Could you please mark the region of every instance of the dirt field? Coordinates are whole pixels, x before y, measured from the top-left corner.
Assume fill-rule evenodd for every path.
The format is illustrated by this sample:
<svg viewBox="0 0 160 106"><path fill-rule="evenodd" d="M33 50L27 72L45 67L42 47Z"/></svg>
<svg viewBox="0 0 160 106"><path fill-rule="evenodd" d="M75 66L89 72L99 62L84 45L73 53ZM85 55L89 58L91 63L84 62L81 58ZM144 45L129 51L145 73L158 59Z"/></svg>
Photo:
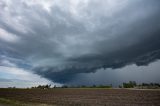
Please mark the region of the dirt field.
<svg viewBox="0 0 160 106"><path fill-rule="evenodd" d="M46 90L36 89L0 89L0 98L3 98L11 100L20 101L24 103L38 103L49 104L53 104L57 106L160 106L160 90L137 90L117 89L68 89L62 89L59 88L55 89L50 89Z"/></svg>

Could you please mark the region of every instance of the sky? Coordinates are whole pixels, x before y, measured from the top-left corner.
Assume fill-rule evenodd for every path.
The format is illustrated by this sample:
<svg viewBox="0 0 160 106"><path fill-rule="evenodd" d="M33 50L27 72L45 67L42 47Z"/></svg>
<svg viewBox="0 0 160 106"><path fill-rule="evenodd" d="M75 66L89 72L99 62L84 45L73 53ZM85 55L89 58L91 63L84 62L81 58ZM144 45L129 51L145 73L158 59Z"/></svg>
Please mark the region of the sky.
<svg viewBox="0 0 160 106"><path fill-rule="evenodd" d="M46 84L50 84L59 86L64 84L69 85L75 85L110 84L117 85L131 80L139 83L146 82L146 83L155 82L160 83L160 41L160 0L0 0L0 87L10 87L14 86L19 87L28 87Z"/></svg>

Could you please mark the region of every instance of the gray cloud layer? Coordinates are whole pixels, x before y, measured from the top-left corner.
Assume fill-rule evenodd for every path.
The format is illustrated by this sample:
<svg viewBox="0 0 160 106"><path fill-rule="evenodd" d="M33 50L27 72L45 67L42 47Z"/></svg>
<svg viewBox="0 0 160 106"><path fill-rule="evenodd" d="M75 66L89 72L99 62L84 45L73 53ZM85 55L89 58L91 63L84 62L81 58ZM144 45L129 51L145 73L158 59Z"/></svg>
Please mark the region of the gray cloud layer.
<svg viewBox="0 0 160 106"><path fill-rule="evenodd" d="M0 41L0 58L17 64L17 67L30 68L35 73L56 82L65 83L72 81L78 74L95 72L98 68L118 68L123 67L129 64L135 64L139 66L143 65L147 65L152 62L160 59L160 13L159 15L160 7L160 0L133 0L135 1L127 0L104 0L100 1L96 0L86 0L82 1L78 0L63 1L59 0L51 1L48 0L44 2L43 0L36 2L36 3L31 0L26 1L22 0L8 0L10 1L2 0L0 3Z"/></svg>

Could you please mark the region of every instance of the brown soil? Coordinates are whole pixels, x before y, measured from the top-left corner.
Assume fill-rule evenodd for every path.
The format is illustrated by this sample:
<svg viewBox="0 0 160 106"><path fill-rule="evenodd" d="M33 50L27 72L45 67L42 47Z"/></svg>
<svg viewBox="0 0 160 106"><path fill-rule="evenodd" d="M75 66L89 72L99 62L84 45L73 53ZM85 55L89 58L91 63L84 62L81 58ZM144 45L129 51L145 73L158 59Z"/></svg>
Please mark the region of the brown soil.
<svg viewBox="0 0 160 106"><path fill-rule="evenodd" d="M0 98L4 98L14 100L20 101L28 103L37 103L54 104L58 106L160 106L160 90L138 90L118 89L62 89L59 88L55 89L50 89L46 90L36 89L0 89Z"/></svg>

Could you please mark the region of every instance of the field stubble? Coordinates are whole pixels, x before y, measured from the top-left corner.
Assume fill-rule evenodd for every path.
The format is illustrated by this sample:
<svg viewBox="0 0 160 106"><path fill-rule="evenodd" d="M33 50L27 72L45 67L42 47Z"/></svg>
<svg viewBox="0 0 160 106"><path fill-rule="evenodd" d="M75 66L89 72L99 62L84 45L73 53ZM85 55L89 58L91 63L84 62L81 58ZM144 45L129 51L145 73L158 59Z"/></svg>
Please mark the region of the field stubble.
<svg viewBox="0 0 160 106"><path fill-rule="evenodd" d="M160 106L160 90L139 90L119 89L68 89L62 89L58 88L56 89L48 89L44 90L40 89L0 89L0 98L4 98L6 99L20 101L26 103L34 103L47 104L59 106Z"/></svg>

